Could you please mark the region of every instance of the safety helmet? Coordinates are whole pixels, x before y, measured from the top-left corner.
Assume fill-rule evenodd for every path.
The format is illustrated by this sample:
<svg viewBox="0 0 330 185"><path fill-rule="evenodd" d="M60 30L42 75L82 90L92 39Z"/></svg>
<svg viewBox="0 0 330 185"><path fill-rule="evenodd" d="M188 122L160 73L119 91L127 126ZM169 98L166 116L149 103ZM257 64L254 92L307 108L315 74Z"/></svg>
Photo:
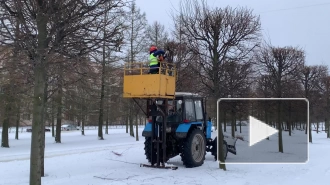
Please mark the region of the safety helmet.
<svg viewBox="0 0 330 185"><path fill-rule="evenodd" d="M151 46L150 48L150 52L157 50L157 47L155 46Z"/></svg>

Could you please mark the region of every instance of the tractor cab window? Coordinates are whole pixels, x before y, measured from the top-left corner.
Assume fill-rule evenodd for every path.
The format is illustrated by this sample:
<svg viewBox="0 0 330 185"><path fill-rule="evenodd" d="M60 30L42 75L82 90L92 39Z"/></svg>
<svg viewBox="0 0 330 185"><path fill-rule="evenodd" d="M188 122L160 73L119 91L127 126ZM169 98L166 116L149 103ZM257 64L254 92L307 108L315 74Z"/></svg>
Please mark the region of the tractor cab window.
<svg viewBox="0 0 330 185"><path fill-rule="evenodd" d="M186 100L185 101L185 119L189 121L196 121L195 111L194 104L193 100L189 99L188 99Z"/></svg>
<svg viewBox="0 0 330 185"><path fill-rule="evenodd" d="M168 114L167 121L170 122L182 122L182 100L169 100L168 103ZM159 122L161 122L163 121L162 116L157 116L156 120ZM164 105L164 102L162 100L158 100L157 103L159 105Z"/></svg>
<svg viewBox="0 0 330 185"><path fill-rule="evenodd" d="M202 104L201 100L195 100L195 105L196 119L198 121L203 121L203 113Z"/></svg>

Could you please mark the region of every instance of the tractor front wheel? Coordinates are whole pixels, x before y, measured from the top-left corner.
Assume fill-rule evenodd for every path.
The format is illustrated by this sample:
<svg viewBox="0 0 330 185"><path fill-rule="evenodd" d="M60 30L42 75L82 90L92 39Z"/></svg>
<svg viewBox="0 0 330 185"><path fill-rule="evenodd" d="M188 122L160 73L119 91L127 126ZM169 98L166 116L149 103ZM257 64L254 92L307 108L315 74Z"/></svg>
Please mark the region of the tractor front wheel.
<svg viewBox="0 0 330 185"><path fill-rule="evenodd" d="M181 155L183 163L187 168L197 167L200 166L204 163L206 152L206 140L204 135L202 131L198 129L194 129L188 136L183 144L183 150Z"/></svg>

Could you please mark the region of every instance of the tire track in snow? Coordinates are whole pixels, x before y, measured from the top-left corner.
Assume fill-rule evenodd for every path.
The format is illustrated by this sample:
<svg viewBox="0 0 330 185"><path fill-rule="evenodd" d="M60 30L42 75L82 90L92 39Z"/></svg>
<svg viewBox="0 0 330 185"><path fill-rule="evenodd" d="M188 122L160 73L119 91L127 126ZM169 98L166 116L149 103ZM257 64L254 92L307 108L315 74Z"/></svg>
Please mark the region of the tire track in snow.
<svg viewBox="0 0 330 185"><path fill-rule="evenodd" d="M45 152L45 158L49 158L61 156L71 155L76 154L91 153L95 152L111 150L136 147L141 147L141 144L139 143L135 143L133 144L123 144L117 145L103 146L95 147L85 148L70 150L59 150L55 151ZM26 153L24 154L12 156L1 156L0 163L3 162L19 161L26 160L30 160L30 153Z"/></svg>

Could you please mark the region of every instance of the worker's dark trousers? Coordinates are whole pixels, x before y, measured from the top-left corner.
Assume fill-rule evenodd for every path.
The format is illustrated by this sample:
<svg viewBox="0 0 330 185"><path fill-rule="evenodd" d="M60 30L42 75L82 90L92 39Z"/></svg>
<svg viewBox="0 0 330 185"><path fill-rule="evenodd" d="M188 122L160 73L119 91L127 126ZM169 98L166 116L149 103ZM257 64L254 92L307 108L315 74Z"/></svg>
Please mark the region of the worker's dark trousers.
<svg viewBox="0 0 330 185"><path fill-rule="evenodd" d="M152 65L151 64L149 73L152 74L158 74L159 73L159 69L160 65L159 63L156 65Z"/></svg>

